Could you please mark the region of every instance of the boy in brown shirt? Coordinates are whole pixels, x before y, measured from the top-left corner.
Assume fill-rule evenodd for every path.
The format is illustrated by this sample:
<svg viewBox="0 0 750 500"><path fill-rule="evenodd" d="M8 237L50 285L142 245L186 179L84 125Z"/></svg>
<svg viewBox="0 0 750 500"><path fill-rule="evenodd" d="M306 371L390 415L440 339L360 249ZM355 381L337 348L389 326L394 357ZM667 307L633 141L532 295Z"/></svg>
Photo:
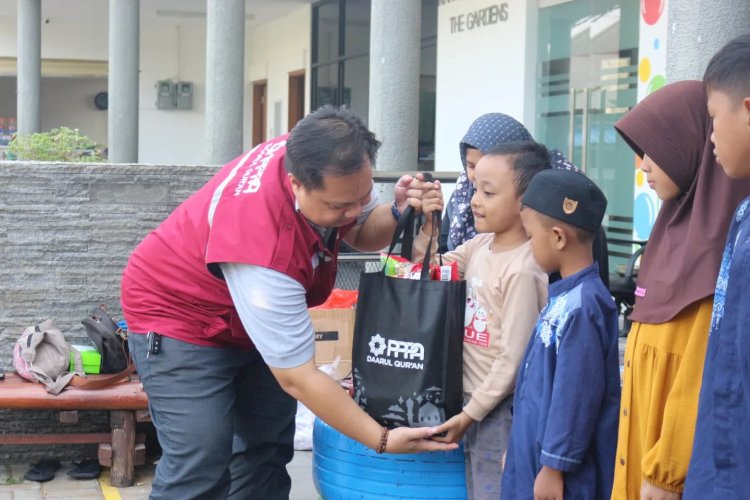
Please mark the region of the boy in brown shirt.
<svg viewBox="0 0 750 500"><path fill-rule="evenodd" d="M464 410L444 424L445 437L433 439L448 442L456 442L464 438L468 497L475 499L499 499L501 478L501 458L505 451L510 430L512 396L519 366L537 317L547 298L547 276L534 260L520 217L521 199L532 177L538 172L550 168L548 152L543 145L530 141L503 144L490 150L476 165L475 175L476 191L470 202L478 235L442 257L443 262L457 262L461 277L467 281L467 298L465 322L463 383L465 398ZM426 251L428 236L433 230L430 216L433 211L442 209L442 195L422 202L427 222L415 242L415 261Z"/></svg>

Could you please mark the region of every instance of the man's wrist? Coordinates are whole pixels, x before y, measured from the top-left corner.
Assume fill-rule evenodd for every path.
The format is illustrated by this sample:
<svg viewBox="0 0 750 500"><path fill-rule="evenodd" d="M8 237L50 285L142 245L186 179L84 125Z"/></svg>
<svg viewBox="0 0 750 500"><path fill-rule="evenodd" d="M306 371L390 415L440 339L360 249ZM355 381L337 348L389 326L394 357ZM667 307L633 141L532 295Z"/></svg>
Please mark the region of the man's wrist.
<svg viewBox="0 0 750 500"><path fill-rule="evenodd" d="M399 210L395 200L394 200L392 204L391 205L391 212L395 220L398 221L400 218L402 214L400 210Z"/></svg>

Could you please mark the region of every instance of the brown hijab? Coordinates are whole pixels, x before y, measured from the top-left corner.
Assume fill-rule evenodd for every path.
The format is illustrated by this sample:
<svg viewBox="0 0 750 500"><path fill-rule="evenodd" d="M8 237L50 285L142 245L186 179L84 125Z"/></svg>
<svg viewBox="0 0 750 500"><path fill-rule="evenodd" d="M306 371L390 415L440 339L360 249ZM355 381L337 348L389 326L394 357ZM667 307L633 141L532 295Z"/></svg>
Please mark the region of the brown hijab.
<svg viewBox="0 0 750 500"><path fill-rule="evenodd" d="M645 98L615 124L616 129L640 158L647 154L680 189L682 194L676 199L664 202L657 217L644 253L637 282L636 305L630 319L645 323L663 323L672 319L689 304L713 295L729 225L734 211L741 200L750 194L750 181L731 180L716 163L710 138L712 129L706 106L707 99L701 82L692 80L670 84Z"/></svg>

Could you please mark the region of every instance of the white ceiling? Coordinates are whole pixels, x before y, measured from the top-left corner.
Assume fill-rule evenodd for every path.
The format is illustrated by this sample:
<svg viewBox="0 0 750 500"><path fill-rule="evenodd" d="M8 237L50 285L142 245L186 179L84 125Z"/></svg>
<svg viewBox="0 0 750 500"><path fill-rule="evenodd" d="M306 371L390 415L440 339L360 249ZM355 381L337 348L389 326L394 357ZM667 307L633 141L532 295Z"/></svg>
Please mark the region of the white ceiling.
<svg viewBox="0 0 750 500"><path fill-rule="evenodd" d="M156 22L163 21L169 24L196 22L205 23L206 0L141 0L140 6L142 22ZM107 22L109 7L109 0L42 0L42 18L52 23L56 19L87 19L98 22ZM246 12L247 26L251 28L284 15L306 4L310 4L314 0L246 0ZM18 0L0 0L0 17L16 17Z"/></svg>

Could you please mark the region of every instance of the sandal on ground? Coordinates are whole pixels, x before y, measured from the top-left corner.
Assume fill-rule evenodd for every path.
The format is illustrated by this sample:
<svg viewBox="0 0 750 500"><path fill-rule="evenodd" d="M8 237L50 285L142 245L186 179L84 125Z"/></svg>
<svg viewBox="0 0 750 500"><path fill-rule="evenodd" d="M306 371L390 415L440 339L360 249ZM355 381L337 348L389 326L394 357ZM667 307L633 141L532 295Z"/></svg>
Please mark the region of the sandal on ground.
<svg viewBox="0 0 750 500"><path fill-rule="evenodd" d="M57 459L42 459L37 462L32 464L30 468L24 475L24 479L30 481L43 482L51 480L55 477L55 472L60 468L61 464Z"/></svg>
<svg viewBox="0 0 750 500"><path fill-rule="evenodd" d="M101 472L101 468L97 459L86 459L72 462L74 467L66 473L68 476L75 479L93 479L98 478Z"/></svg>

